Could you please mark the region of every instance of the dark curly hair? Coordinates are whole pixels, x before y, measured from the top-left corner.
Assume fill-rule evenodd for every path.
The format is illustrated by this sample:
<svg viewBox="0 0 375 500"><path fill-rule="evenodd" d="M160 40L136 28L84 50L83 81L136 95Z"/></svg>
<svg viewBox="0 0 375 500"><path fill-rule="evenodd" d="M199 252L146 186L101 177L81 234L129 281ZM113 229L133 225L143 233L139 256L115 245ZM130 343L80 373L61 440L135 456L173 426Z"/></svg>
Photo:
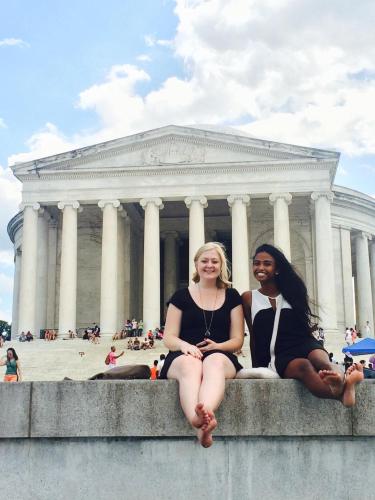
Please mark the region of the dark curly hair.
<svg viewBox="0 0 375 500"><path fill-rule="evenodd" d="M13 357L17 362L18 358L18 354L17 356L15 349L11 347L10 346L7 350L7 354L9 350L10 351L13 353Z"/></svg>
<svg viewBox="0 0 375 500"><path fill-rule="evenodd" d="M310 332L315 324L312 319L319 320L318 316L312 313L309 303L310 302L305 284L292 265L281 251L272 245L268 244L262 244L256 249L253 261L259 252L265 252L271 255L274 259L278 273L274 278L275 284L282 295L291 306L303 328Z"/></svg>

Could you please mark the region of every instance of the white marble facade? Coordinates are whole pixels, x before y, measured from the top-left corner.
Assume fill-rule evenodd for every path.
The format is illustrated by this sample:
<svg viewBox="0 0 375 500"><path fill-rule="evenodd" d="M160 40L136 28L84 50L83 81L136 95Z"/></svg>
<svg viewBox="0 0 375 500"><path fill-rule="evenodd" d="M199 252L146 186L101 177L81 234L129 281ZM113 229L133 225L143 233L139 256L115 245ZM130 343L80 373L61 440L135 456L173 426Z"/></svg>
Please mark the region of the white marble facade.
<svg viewBox="0 0 375 500"><path fill-rule="evenodd" d="M250 259L257 245L267 241L279 246L291 260L305 280L323 326L332 338L356 323L362 331L367 320L374 331L375 245L375 200L368 196L333 184L339 158L339 153L255 139L235 131L169 126L65 153L13 166L14 175L23 183L23 198L20 212L9 222L8 231L15 247L15 276L12 335L28 329L37 334L40 329L55 328L65 335L68 330L99 323L104 334L111 335L122 326L127 318L143 318L146 328L154 328L163 322L166 301L174 289L187 284L191 276L193 253L204 241L217 240L226 244L233 268L233 284L241 292L256 285L251 275Z"/></svg>

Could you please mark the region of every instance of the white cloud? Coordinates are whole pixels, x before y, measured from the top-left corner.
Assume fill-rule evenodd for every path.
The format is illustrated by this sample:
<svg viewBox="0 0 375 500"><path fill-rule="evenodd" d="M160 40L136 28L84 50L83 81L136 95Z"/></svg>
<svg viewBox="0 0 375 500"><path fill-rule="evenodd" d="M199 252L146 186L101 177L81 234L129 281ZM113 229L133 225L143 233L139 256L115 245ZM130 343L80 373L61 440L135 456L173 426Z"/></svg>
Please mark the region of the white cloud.
<svg viewBox="0 0 375 500"><path fill-rule="evenodd" d="M7 294L11 293L13 289L13 278L7 275L2 272L0 272L0 286L1 294L5 296Z"/></svg>
<svg viewBox="0 0 375 500"><path fill-rule="evenodd" d="M0 250L0 266L13 266L14 262L14 255L12 251L10 251Z"/></svg>
<svg viewBox="0 0 375 500"><path fill-rule="evenodd" d="M22 48L25 47L30 47L30 45L26 42L21 39L15 38L7 38L0 40L0 47L13 46L17 46Z"/></svg>
<svg viewBox="0 0 375 500"><path fill-rule="evenodd" d="M3 305L0 309L0 320L7 321L5 322L11 323L12 319L12 315L11 310L7 310Z"/></svg>
<svg viewBox="0 0 375 500"><path fill-rule="evenodd" d="M39 131L34 133L28 140L26 144L29 148L29 151L25 153L20 153L11 155L8 160L10 166L18 162L22 162L29 161L36 158L40 158L51 155L74 149L75 145L74 140L67 139L57 128L54 124L47 123L44 128Z"/></svg>
<svg viewBox="0 0 375 500"><path fill-rule="evenodd" d="M156 41L155 37L152 35L149 34L144 36L144 39L146 46L151 47L153 47L155 45Z"/></svg>
<svg viewBox="0 0 375 500"><path fill-rule="evenodd" d="M5 128L7 127L5 122L1 117L0 119L0 128Z"/></svg>
<svg viewBox="0 0 375 500"><path fill-rule="evenodd" d="M13 161L22 161L168 124L209 123L241 123L241 128L258 137L306 145L336 149L351 155L370 154L375 153L375 116L372 105L375 101L375 32L372 21L375 14L375 2L364 0L354 7L351 2L315 0L300 2L288 0L175 0L175 12L179 20L175 38L171 41L159 40L152 34L144 36L146 46L165 45L172 46L176 56L184 63L185 77L171 76L147 94L142 96L136 88L140 83L151 80L151 76L136 66L126 64L113 66L106 79L81 92L77 106L84 110L95 110L100 120L100 128L94 133L79 133L67 139L55 126L48 124L45 129L34 134L28 142L29 152L12 156Z"/></svg>
<svg viewBox="0 0 375 500"><path fill-rule="evenodd" d="M139 54L141 55L137 56L137 60L139 61L146 62L150 62L152 60L150 56L146 54Z"/></svg>

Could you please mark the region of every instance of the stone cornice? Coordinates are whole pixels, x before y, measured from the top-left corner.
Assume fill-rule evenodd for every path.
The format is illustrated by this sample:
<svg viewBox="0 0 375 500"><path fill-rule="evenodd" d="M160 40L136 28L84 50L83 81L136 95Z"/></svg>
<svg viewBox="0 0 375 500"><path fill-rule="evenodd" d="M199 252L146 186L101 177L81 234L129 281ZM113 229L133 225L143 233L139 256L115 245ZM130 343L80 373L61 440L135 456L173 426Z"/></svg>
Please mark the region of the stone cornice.
<svg viewBox="0 0 375 500"><path fill-rule="evenodd" d="M66 170L58 172L41 172L38 177L31 174L20 174L16 176L24 182L29 181L85 179L149 176L164 176L168 175L179 176L188 175L193 173L196 175L206 175L227 174L256 172L268 172L276 170L286 172L295 171L303 169L314 170L330 170L331 181L336 167L331 160L307 159L308 160L268 161L264 162L254 161L213 163L160 165L130 166L94 169Z"/></svg>
<svg viewBox="0 0 375 500"><path fill-rule="evenodd" d="M28 169L38 176L45 169L50 168L57 170L64 168L72 168L97 161L110 159L122 154L132 152L166 143L178 143L229 150L257 154L266 158L293 159L293 157L329 159L337 165L339 153L330 151L298 146L217 132L210 132L188 127L168 126L162 128L94 145L48 157L14 165L12 168L16 176L24 176L20 170Z"/></svg>

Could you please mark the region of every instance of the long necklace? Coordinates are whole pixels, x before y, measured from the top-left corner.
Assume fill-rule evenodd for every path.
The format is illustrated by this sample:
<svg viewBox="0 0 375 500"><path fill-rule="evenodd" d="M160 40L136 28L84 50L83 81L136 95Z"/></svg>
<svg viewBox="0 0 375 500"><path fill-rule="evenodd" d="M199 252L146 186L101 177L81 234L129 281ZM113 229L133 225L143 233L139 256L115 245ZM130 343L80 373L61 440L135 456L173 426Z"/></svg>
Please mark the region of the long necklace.
<svg viewBox="0 0 375 500"><path fill-rule="evenodd" d="M211 311L211 318L209 322L209 324L207 324L206 316L205 312L204 307L201 307L202 312L205 326L205 330L204 337L208 339L211 335L211 328L214 315L215 311L217 297L218 289L217 287L215 297L213 308ZM200 299L200 304L201 302L202 306L204 305L202 299L201 290L198 282L198 287Z"/></svg>

